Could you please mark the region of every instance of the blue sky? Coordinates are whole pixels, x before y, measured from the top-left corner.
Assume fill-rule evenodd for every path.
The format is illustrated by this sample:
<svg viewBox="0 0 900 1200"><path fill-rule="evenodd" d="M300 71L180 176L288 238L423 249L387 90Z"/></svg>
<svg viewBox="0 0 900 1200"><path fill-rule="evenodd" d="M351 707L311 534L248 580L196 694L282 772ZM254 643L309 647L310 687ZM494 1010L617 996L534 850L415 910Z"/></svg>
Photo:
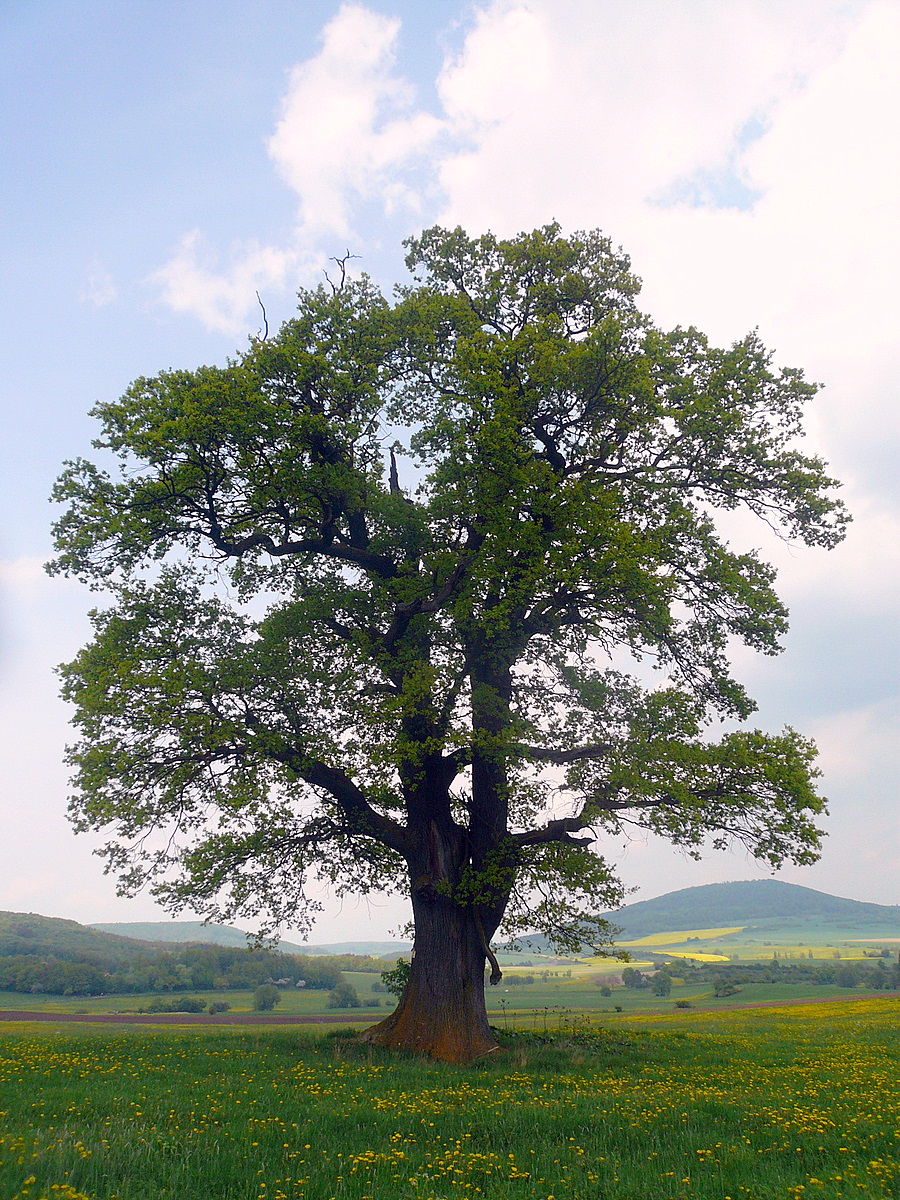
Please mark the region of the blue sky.
<svg viewBox="0 0 900 1200"><path fill-rule="evenodd" d="M4 167L0 177L0 420L0 907L99 921L156 917L151 900L118 901L86 838L75 838L64 821L66 715L51 670L87 638L86 610L96 600L75 584L44 577L40 564L50 554L48 493L63 459L89 452L92 403L116 396L138 375L225 360L259 328L258 289L273 325L290 314L297 286L315 283L329 258L350 249L386 289L403 277L401 239L435 221L508 234L558 218L566 229L600 227L627 250L645 284L643 304L663 325L695 323L723 343L757 325L780 361L826 384L810 415L808 444L830 460L856 518L847 543L830 555L787 547L748 522L734 522L733 537L774 559L793 621L785 655L775 661L741 654L739 669L760 702L759 723L774 729L787 721L820 739L825 792L832 798L831 836L821 865L782 877L862 899L899 903L897 639L900 573L898 368L900 156L895 126L900 104L900 7L876 0L631 0L502 0L340 4L327 0L253 3L11 0L0 9L0 130ZM742 856L711 855L698 865L651 840L620 849L624 880L644 897L677 887L762 873ZM330 906L316 937L381 936L398 921L395 907Z"/></svg>

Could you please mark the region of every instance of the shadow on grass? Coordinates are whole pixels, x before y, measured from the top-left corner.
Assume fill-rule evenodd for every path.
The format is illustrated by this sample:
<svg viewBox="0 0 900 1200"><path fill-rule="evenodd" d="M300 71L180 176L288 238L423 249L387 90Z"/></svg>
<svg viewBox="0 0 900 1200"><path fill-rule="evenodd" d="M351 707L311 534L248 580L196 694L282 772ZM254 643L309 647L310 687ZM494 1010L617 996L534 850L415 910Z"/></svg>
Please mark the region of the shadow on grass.
<svg viewBox="0 0 900 1200"><path fill-rule="evenodd" d="M488 1075L507 1073L511 1068L553 1074L569 1072L582 1066L591 1070L606 1067L628 1072L641 1070L651 1061L664 1062L670 1057L672 1037L651 1031L612 1031L604 1029L572 1028L548 1033L491 1027L501 1049L499 1054L491 1054L470 1064L456 1066L435 1062L411 1051L382 1049L360 1041L357 1030L341 1027L327 1032L321 1039L321 1045L328 1048L336 1059L386 1064L404 1062L432 1068L440 1072L454 1069ZM678 1033L673 1038L682 1044L689 1035Z"/></svg>

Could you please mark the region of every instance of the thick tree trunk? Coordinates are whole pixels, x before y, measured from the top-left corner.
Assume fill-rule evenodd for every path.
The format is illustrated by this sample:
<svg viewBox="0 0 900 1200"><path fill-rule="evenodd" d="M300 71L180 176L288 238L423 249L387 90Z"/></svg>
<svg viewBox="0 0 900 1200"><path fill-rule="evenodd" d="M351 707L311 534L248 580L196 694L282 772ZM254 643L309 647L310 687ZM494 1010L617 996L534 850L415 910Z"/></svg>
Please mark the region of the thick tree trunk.
<svg viewBox="0 0 900 1200"><path fill-rule="evenodd" d="M411 1050L446 1062L466 1063L499 1050L488 1023L484 993L485 943L474 908L461 908L446 897L431 894L414 896L415 942L409 982L395 1011L383 1021L367 1030L362 1036L371 1043L382 1047Z"/></svg>

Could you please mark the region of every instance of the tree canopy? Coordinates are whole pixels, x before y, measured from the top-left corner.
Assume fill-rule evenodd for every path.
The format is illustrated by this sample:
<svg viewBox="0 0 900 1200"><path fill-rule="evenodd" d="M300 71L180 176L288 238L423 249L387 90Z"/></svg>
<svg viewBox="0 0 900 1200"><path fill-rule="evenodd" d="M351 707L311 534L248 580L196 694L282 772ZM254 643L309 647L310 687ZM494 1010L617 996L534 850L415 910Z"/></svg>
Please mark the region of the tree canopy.
<svg viewBox="0 0 900 1200"><path fill-rule="evenodd" d="M776 369L756 332L721 350L693 328L662 331L640 311L628 258L597 232L563 238L555 225L508 240L434 228L407 243L412 281L388 301L367 277L300 293L297 317L225 365L138 379L119 400L95 407L103 430L95 446L119 464L69 463L53 494L68 507L55 526L59 554L52 567L112 593L113 604L93 614L95 637L61 673L81 737L72 750L75 828L108 831L107 861L127 893L149 883L164 902L221 918L252 914L264 929L312 919L307 881L318 874L340 894L397 889L411 896L417 947L401 1006L372 1036L453 1059L491 1049L480 986L491 937L537 928L564 948L605 936L597 915L623 898L614 867L595 847L629 826L652 830L691 852L736 841L771 866L817 858L824 802L815 789L814 745L790 728L776 735L745 727L755 705L729 670L729 646L737 641L765 654L777 653L788 617L773 588L775 573L753 550L733 549L716 526L719 512L744 508L786 536L829 548L842 538L845 516L822 462L798 450L802 406L817 390L797 369ZM657 684L647 687L639 662L658 668ZM720 718L731 728L715 741L708 726Z"/></svg>

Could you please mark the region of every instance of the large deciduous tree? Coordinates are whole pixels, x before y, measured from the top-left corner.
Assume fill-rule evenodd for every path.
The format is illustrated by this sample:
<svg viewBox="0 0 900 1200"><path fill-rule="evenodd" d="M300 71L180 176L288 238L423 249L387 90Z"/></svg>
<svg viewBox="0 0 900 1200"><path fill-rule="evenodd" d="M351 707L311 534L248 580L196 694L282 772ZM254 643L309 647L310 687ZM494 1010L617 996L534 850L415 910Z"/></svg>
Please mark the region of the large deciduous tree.
<svg viewBox="0 0 900 1200"><path fill-rule="evenodd" d="M798 370L776 370L756 334L720 350L694 329L659 330L639 311L628 259L596 232L563 238L555 225L506 241L435 228L408 243L413 282L388 302L367 278L300 294L298 316L229 364L138 379L119 401L97 405L103 432L96 445L119 459L113 472L82 460L68 464L54 495L69 506L55 527L59 555L52 566L112 592L114 605L93 614L96 637L61 673L82 739L69 752L76 776L71 811L77 829L108 831L107 857L126 894L149 882L165 902L218 916L255 915L262 929L309 918L308 878L325 877L339 893L398 888L411 897L416 953L398 1009L369 1032L373 1041L463 1062L495 1048L484 1007L484 972L495 933L540 929L564 947L604 937L597 914L620 903L622 888L593 843L634 825L692 851L737 840L767 864L814 861L819 845L813 745L790 728L775 736L742 726L755 706L729 672L730 642L775 654L787 623L770 568L753 553L733 550L717 528L717 513L742 507L790 537L829 548L842 537L843 515L821 462L796 450L801 406L815 391ZM638 682L641 661L659 669L656 686ZM731 722L719 741L708 736L713 718Z"/></svg>

